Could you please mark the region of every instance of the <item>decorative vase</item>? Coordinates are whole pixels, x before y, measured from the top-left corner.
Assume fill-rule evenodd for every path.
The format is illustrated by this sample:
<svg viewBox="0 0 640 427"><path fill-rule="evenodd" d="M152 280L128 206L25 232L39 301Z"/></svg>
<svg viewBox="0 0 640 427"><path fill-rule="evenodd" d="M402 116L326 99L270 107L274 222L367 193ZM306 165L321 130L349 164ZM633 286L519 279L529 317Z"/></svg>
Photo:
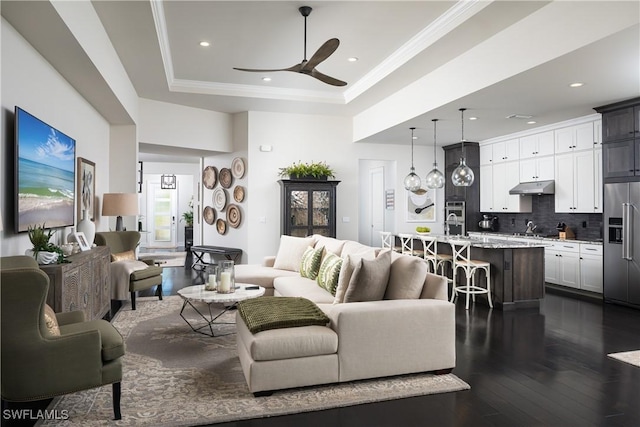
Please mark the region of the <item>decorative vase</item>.
<svg viewBox="0 0 640 427"><path fill-rule="evenodd" d="M25 250L25 255L29 256L34 257L39 264L49 264L56 263L58 259L59 255L57 252L39 251L36 255L32 249Z"/></svg>
<svg viewBox="0 0 640 427"><path fill-rule="evenodd" d="M88 218L88 212L85 208L83 211L83 217L81 221L79 221L76 228L78 232L83 232L90 246L93 245L95 234L95 224Z"/></svg>

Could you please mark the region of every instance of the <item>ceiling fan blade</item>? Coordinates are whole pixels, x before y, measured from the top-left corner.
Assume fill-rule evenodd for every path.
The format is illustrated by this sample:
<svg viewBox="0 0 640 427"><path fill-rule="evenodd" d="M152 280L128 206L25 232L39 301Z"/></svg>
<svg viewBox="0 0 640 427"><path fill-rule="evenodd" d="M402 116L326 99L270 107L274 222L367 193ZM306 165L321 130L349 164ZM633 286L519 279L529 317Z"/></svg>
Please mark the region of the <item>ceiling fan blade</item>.
<svg viewBox="0 0 640 427"><path fill-rule="evenodd" d="M348 84L345 82L337 79L326 75L320 72L315 69L314 69L308 74L311 76L327 84L335 86L345 86Z"/></svg>
<svg viewBox="0 0 640 427"><path fill-rule="evenodd" d="M299 72L302 68L302 64L300 63L288 68L276 69L256 69L238 68L234 67L233 69L236 70L248 72L267 72L288 71Z"/></svg>
<svg viewBox="0 0 640 427"><path fill-rule="evenodd" d="M314 54L309 60L302 68L301 72L308 72L312 70L319 64L328 58L332 54L334 53L339 46L340 42L338 38L332 38L324 43Z"/></svg>

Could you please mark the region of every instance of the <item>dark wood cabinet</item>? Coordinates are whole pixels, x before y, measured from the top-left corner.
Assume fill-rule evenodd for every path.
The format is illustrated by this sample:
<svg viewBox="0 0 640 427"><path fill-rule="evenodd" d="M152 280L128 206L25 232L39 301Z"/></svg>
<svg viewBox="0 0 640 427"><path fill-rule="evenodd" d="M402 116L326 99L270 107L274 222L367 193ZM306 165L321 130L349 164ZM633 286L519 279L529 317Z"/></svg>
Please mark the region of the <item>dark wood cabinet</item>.
<svg viewBox="0 0 640 427"><path fill-rule="evenodd" d="M602 169L604 182L640 181L640 97L629 100L595 108L596 111L602 114L602 134L603 138L602 153L603 165Z"/></svg>
<svg viewBox="0 0 640 427"><path fill-rule="evenodd" d="M474 181L472 185L468 187L458 187L453 185L451 178L452 173L459 164L463 154L461 143L444 146L445 156L445 202L450 202L465 201L465 225L466 231L477 231L479 222L482 218L480 211L480 161L479 144L476 142L464 142L464 155L466 164L471 168L474 173Z"/></svg>
<svg viewBox="0 0 640 427"><path fill-rule="evenodd" d="M87 320L101 318L110 310L111 296L111 290L110 249L105 246L99 246L88 251L78 253L67 258L72 262L63 264L41 265L40 269L48 275L50 281L47 302L56 312L66 312L78 310L83 311Z"/></svg>
<svg viewBox="0 0 640 427"><path fill-rule="evenodd" d="M318 180L278 180L281 187L281 234L302 237L317 234L336 238L336 189L340 181Z"/></svg>

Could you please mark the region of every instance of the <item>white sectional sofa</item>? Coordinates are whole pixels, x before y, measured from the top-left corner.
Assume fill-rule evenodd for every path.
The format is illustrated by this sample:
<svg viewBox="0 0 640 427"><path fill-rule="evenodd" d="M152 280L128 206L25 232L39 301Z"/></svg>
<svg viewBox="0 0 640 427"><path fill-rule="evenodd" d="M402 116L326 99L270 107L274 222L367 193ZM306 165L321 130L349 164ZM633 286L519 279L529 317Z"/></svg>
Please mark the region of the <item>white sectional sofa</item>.
<svg viewBox="0 0 640 427"><path fill-rule="evenodd" d="M240 360L249 389L255 394L268 394L273 390L421 372L447 373L455 367L455 305L447 301L447 278L428 273L426 265L420 258L386 252L354 242L315 236L306 239L283 236L277 256L267 258L262 265L236 265L236 281L261 285L267 289L266 295L307 298L317 304L330 320L327 326L307 326L266 330L252 334L238 313L237 318L237 344ZM317 281L303 276L299 273L302 254L309 246L323 249L325 256L332 253L342 258L336 296L318 285ZM384 281L383 297L371 297L372 293L383 294L372 284Z"/></svg>

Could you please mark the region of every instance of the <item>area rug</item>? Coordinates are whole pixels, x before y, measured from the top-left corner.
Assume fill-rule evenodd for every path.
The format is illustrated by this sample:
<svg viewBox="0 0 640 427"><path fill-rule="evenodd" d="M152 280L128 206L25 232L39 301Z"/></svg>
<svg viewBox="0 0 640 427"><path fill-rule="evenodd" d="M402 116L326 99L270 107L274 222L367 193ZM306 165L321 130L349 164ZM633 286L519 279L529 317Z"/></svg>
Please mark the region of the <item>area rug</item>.
<svg viewBox="0 0 640 427"><path fill-rule="evenodd" d="M635 351L630 351L614 353L608 354L608 356L615 359L635 366L640 368L640 349Z"/></svg>
<svg viewBox="0 0 640 427"><path fill-rule="evenodd" d="M154 252L152 253L139 253L138 257L140 260L151 259L159 263L161 267L185 267L186 252Z"/></svg>
<svg viewBox="0 0 640 427"><path fill-rule="evenodd" d="M127 351L124 357L122 389L122 421L113 421L111 386L67 395L53 400L48 410L68 411L69 419L64 421L46 422L40 425L73 426L192 426L313 411L409 397L465 390L471 387L453 374L441 375L421 374L277 391L271 396L255 398L248 390L237 355L234 324L217 326L217 332L229 334L212 338L192 331L179 315L183 300L177 296L168 296L162 302L152 297L139 298L136 312L126 305L115 316L113 323L126 340ZM233 322L235 314L232 310L219 319ZM191 321L196 319L190 314L186 314Z"/></svg>

